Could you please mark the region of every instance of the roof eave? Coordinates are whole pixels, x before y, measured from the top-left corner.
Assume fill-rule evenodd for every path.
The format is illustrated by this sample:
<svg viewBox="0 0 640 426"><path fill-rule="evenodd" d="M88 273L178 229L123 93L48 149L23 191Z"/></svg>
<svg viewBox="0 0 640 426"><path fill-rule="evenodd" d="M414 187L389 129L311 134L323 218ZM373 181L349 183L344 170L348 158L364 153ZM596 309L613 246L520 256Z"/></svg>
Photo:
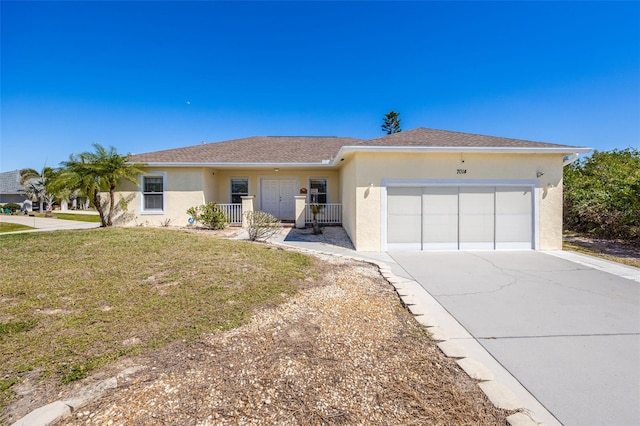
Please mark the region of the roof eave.
<svg viewBox="0 0 640 426"><path fill-rule="evenodd" d="M422 152L477 153L501 153L524 154L580 154L592 152L592 148L580 147L468 147L420 146L343 146L339 151L335 158L334 163L341 158L344 154L352 152Z"/></svg>
<svg viewBox="0 0 640 426"><path fill-rule="evenodd" d="M141 162L137 161L136 164L144 163L146 167L193 167L228 168L247 168L251 169L268 168L329 168L338 166L341 159L348 153L363 152L394 152L459 153L489 153L498 154L502 153L517 154L563 154L568 155L589 153L593 149L584 147L479 147L409 146L342 146L333 160L324 160L320 162L305 162L301 163L283 162L254 163L244 162L167 162L157 161Z"/></svg>
<svg viewBox="0 0 640 426"><path fill-rule="evenodd" d="M224 162L137 162L145 165L145 167L206 167L223 169L224 168L303 168L312 167L316 168L321 167L332 167L336 165L329 160L325 162L317 163L318 162L308 163L274 162L266 163Z"/></svg>

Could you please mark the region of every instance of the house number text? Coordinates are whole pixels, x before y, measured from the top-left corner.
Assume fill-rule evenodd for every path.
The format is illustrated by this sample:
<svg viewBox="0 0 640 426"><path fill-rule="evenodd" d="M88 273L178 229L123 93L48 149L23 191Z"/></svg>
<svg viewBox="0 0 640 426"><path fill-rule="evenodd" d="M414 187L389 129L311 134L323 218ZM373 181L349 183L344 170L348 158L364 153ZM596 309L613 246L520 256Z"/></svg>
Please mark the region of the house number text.
<svg viewBox="0 0 640 426"><path fill-rule="evenodd" d="M465 174L467 173L467 169L457 169L457 174Z"/></svg>

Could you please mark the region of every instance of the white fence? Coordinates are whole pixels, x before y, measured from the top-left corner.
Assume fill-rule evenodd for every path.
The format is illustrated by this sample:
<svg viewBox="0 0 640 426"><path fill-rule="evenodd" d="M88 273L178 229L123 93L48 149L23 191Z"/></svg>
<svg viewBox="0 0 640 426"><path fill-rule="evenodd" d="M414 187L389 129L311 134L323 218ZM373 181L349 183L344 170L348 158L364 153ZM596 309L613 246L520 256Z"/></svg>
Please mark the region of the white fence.
<svg viewBox="0 0 640 426"><path fill-rule="evenodd" d="M216 204L224 213L228 220L230 224L242 224L242 204Z"/></svg>
<svg viewBox="0 0 640 426"><path fill-rule="evenodd" d="M318 223L331 224L342 224L342 204L332 203L327 204L319 204L323 208L317 213L316 218ZM305 223L313 223L313 215L309 204L306 204L305 209Z"/></svg>

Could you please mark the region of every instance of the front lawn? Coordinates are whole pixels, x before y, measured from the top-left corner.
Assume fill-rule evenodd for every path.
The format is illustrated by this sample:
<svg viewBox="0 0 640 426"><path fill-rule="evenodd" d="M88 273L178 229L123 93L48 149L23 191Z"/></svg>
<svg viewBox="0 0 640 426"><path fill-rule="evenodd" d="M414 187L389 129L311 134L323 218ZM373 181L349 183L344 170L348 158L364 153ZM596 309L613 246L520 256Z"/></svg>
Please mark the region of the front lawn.
<svg viewBox="0 0 640 426"><path fill-rule="evenodd" d="M99 215L95 214L83 214L52 212L52 216L59 219L66 220L71 220L87 222L99 223L100 221ZM42 218L46 217L46 213L41 213L31 213L38 217L42 217Z"/></svg>
<svg viewBox="0 0 640 426"><path fill-rule="evenodd" d="M34 229L36 229L28 226L18 224L4 222L0 222L0 233L19 231Z"/></svg>
<svg viewBox="0 0 640 426"><path fill-rule="evenodd" d="M313 273L313 261L306 256L251 243L215 239L205 235L163 229L135 228L6 235L0 250L0 411L10 402L14 387L25 378L54 379L59 383L68 383L84 377L92 370L124 355L140 354L178 340L191 341L206 333L233 328L247 321L257 308L281 302L284 295L296 293L298 282Z"/></svg>
<svg viewBox="0 0 640 426"><path fill-rule="evenodd" d="M65 213L53 212L53 216L56 218L66 220L73 220L77 221L90 222L99 223L100 221L99 215L91 214L83 214Z"/></svg>

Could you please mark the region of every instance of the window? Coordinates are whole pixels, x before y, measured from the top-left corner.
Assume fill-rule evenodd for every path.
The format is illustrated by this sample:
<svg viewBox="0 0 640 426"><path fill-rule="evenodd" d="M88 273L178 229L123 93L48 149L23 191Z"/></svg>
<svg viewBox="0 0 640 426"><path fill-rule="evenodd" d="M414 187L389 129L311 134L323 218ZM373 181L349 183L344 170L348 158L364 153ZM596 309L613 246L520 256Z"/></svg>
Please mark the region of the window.
<svg viewBox="0 0 640 426"><path fill-rule="evenodd" d="M315 204L327 204L327 179L310 179L310 203Z"/></svg>
<svg viewBox="0 0 640 426"><path fill-rule="evenodd" d="M142 180L143 201L142 212L155 212L162 213L164 210L164 176L154 175L150 176L143 176Z"/></svg>
<svg viewBox="0 0 640 426"><path fill-rule="evenodd" d="M248 179L244 178L235 178L231 180L231 203L237 204L242 202L241 196L249 196L248 185Z"/></svg>

